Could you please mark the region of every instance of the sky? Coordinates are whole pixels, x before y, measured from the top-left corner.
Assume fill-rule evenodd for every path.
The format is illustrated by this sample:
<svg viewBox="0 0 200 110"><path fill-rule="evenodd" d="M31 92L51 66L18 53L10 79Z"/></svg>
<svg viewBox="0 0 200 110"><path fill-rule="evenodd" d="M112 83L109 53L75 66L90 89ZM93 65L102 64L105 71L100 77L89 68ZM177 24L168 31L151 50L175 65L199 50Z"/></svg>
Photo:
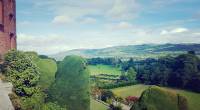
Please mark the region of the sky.
<svg viewBox="0 0 200 110"><path fill-rule="evenodd" d="M154 43L154 44L173 43L200 43L200 0L16 0L17 4L17 35L18 49L26 51L35 51L41 54L53 54L64 51L75 49L86 49L102 48L123 45L134 45Z"/></svg>

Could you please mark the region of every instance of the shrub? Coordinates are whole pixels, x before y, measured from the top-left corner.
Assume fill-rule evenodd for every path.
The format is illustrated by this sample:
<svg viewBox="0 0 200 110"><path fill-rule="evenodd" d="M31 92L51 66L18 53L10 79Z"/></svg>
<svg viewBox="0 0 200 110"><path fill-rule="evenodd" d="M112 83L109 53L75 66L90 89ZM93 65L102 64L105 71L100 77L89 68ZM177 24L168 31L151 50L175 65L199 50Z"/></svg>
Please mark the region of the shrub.
<svg viewBox="0 0 200 110"><path fill-rule="evenodd" d="M20 104L22 108L22 110L26 110L30 109L32 110L40 108L40 105L43 103L44 95L40 90L41 89L37 86L39 79L40 71L39 73L38 68L36 65L33 61L33 57L31 56L29 56L29 54L24 52L13 50L12 50L5 55L5 60L3 66L3 71L6 76L7 80L10 81L13 85L14 89L13 89L17 96L18 96L20 100L19 102L16 96L11 94L11 99L13 99L13 102L16 106L18 109Z"/></svg>
<svg viewBox="0 0 200 110"><path fill-rule="evenodd" d="M76 56L66 56L65 59L58 64L58 69L55 77L55 81L50 88L48 94L49 92L49 96L48 99L53 102L53 101L57 101L60 105L61 106L66 108L70 110L88 110L90 109L90 105L89 80L89 73L85 60L80 57Z"/></svg>
<svg viewBox="0 0 200 110"><path fill-rule="evenodd" d="M159 87L155 86L153 86L143 92L138 102L136 102L131 109L132 110L188 110L187 107L187 102L186 98L175 93L170 91L168 91Z"/></svg>
<svg viewBox="0 0 200 110"><path fill-rule="evenodd" d="M65 108L60 107L57 103L55 103L49 102L49 103L44 104L42 108L42 110L68 110Z"/></svg>
<svg viewBox="0 0 200 110"><path fill-rule="evenodd" d="M40 74L38 70L36 65L33 62L31 58L24 53L23 52L12 50L14 51L11 51L7 54L6 54L5 58L4 69L6 75L8 79L8 81L12 82L13 85L15 89L14 89L17 95L22 96L31 96L39 89L36 87L38 80L39 82L39 74Z"/></svg>

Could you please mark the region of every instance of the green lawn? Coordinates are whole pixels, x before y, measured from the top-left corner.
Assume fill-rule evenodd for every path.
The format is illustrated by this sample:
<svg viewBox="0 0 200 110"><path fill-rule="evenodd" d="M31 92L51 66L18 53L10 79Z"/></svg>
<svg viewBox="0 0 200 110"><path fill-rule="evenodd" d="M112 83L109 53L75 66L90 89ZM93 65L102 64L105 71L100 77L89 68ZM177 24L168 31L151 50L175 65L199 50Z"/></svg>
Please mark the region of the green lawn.
<svg viewBox="0 0 200 110"><path fill-rule="evenodd" d="M137 96L139 97L143 91L149 87L150 86L144 85L135 85L133 86L124 87L120 88L112 89L112 90L114 93L115 94L122 97L123 98L127 97L128 96ZM167 88L165 88L165 89L177 92L182 95L186 97L188 101L189 105L189 110L200 110L200 93L196 93L188 91L175 89Z"/></svg>
<svg viewBox="0 0 200 110"><path fill-rule="evenodd" d="M104 105L92 99L91 98L90 110L107 110L107 107Z"/></svg>
<svg viewBox="0 0 200 110"><path fill-rule="evenodd" d="M113 93L117 95L118 96L123 97L121 98L125 98L129 96L135 96L140 97L141 93L149 87L150 86L144 85L135 85L133 86L124 87L113 89L112 88Z"/></svg>
<svg viewBox="0 0 200 110"><path fill-rule="evenodd" d="M120 75L121 73L120 68L110 66L106 65L89 65L89 69L91 73L91 75L106 74L116 75Z"/></svg>

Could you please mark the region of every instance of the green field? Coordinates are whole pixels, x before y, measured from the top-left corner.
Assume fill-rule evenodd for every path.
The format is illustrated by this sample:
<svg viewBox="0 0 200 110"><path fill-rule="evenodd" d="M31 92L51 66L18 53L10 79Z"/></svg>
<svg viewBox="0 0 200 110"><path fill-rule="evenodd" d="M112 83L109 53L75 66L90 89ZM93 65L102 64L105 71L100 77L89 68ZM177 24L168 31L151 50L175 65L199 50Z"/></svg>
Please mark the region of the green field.
<svg viewBox="0 0 200 110"><path fill-rule="evenodd" d="M107 110L107 107L104 105L92 99L91 98L90 110Z"/></svg>
<svg viewBox="0 0 200 110"><path fill-rule="evenodd" d="M107 74L116 75L120 75L121 73L120 68L110 66L106 65L90 65L88 66L91 74L92 75Z"/></svg>
<svg viewBox="0 0 200 110"><path fill-rule="evenodd" d="M111 90L118 96L122 96L120 97L124 98L128 96L137 96L139 97L143 91L149 87L150 86L144 85L135 85L133 86L125 87L113 89ZM176 92L186 97L188 101L189 105L189 110L200 110L200 94L196 93L183 90L173 89L169 88L165 88L165 89Z"/></svg>
<svg viewBox="0 0 200 110"><path fill-rule="evenodd" d="M129 96L135 96L140 97L141 93L149 87L150 86L144 85L135 85L133 86L124 87L113 89L112 88L113 93L117 95L118 96L123 97L121 98L125 98Z"/></svg>
<svg viewBox="0 0 200 110"><path fill-rule="evenodd" d="M187 98L189 104L189 108L191 108L188 110L200 110L200 93L196 93L188 91L183 90L179 90L167 88L166 89L175 91L179 93Z"/></svg>

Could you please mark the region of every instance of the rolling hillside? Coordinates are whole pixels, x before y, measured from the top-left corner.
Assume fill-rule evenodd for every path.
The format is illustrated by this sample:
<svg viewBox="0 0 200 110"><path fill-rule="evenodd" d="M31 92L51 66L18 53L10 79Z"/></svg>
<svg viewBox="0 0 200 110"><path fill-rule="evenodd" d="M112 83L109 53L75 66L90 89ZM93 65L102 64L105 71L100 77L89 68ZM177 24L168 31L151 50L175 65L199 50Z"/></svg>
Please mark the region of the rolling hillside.
<svg viewBox="0 0 200 110"><path fill-rule="evenodd" d="M63 52L50 56L58 60L60 60L64 58L65 56L70 55L77 55L88 58L95 57L121 57L125 58L128 57L143 58L147 58L151 57L151 58L160 56L164 56L168 54L172 54L175 55L188 51L193 50L197 52L198 53L200 53L200 44L164 44L160 45L154 44L146 44L142 45L137 45L119 46L106 48L100 49L79 49Z"/></svg>

